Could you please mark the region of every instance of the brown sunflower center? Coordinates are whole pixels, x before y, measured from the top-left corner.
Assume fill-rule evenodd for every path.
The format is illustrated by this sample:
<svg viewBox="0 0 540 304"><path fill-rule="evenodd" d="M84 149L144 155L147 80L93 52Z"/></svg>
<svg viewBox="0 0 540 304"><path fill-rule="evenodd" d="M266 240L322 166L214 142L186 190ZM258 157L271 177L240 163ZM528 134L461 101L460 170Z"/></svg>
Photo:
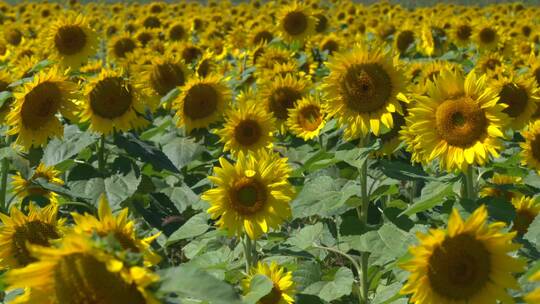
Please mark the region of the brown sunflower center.
<svg viewBox="0 0 540 304"><path fill-rule="evenodd" d="M444 101L436 110L436 129L440 137L446 141L449 145L465 148L474 144L484 136L486 132L488 123L485 114L482 109L467 97L462 97L458 99L452 99Z"/></svg>
<svg viewBox="0 0 540 304"><path fill-rule="evenodd" d="M78 303L107 303L130 304L143 304L147 302L138 290L135 284L130 284L123 279L119 274L108 271L106 265L91 255L80 253L75 253L63 257L59 260L54 270L54 283L56 299L59 304Z"/></svg>
<svg viewBox="0 0 540 304"><path fill-rule="evenodd" d="M152 33L148 32L140 32L137 36L137 40L140 42L143 47L147 45L153 38L153 37Z"/></svg>
<svg viewBox="0 0 540 304"><path fill-rule="evenodd" d="M472 28L468 25L461 25L459 26L458 27L456 33L457 38L460 40L465 41L469 40L470 37L472 33Z"/></svg>
<svg viewBox="0 0 540 304"><path fill-rule="evenodd" d="M13 256L20 266L24 266L36 260L35 258L31 256L27 248L27 243L43 246L49 246L49 240L61 238L54 225L37 220L35 220L16 227L12 239L12 245Z"/></svg>
<svg viewBox="0 0 540 304"><path fill-rule="evenodd" d="M325 15L321 14L314 15L317 19L315 30L317 33L321 33L323 32L327 29L328 25L328 19Z"/></svg>
<svg viewBox="0 0 540 304"><path fill-rule="evenodd" d="M256 213L263 208L267 201L267 189L260 181L253 177L242 177L234 182L229 194L231 205L237 212L248 215Z"/></svg>
<svg viewBox="0 0 540 304"><path fill-rule="evenodd" d="M0 56L2 56L6 54L7 50L7 46L4 44L0 42Z"/></svg>
<svg viewBox="0 0 540 304"><path fill-rule="evenodd" d="M210 73L211 69L211 62L209 59L205 59L201 61L200 62L197 68L197 72L200 76L205 77Z"/></svg>
<svg viewBox="0 0 540 304"><path fill-rule="evenodd" d="M79 53L85 46L87 42L87 35L81 27L74 25L67 25L59 28L57 32L54 37L54 41L56 48L60 54L65 55L73 55Z"/></svg>
<svg viewBox="0 0 540 304"><path fill-rule="evenodd" d="M298 11L294 11L289 13L284 17L283 24L284 29L289 35L294 36L300 35L304 33L308 26L308 17L302 12Z"/></svg>
<svg viewBox="0 0 540 304"><path fill-rule="evenodd" d="M210 84L200 83L190 88L185 97L183 109L184 114L188 117L193 120L202 119L207 117L213 114L216 110L220 101L220 93Z"/></svg>
<svg viewBox="0 0 540 304"><path fill-rule="evenodd" d="M116 57L121 58L125 58L127 54L132 52L136 47L136 43L130 38L125 37L127 38L122 38L115 42L113 46L113 51Z"/></svg>
<svg viewBox="0 0 540 304"><path fill-rule="evenodd" d="M135 243L133 238L125 233L124 233L120 231L115 231L113 234L114 237L122 247L125 250L129 250L133 252L141 252Z"/></svg>
<svg viewBox="0 0 540 304"><path fill-rule="evenodd" d="M514 118L522 114L525 110L527 106L529 97L526 90L522 87L515 84L511 83L503 86L501 91L499 95L501 102L509 106L503 110L503 112Z"/></svg>
<svg viewBox="0 0 540 304"><path fill-rule="evenodd" d="M480 41L483 43L488 44L494 42L496 38L496 33L494 29L490 28L484 28L480 31L479 35Z"/></svg>
<svg viewBox="0 0 540 304"><path fill-rule="evenodd" d="M94 114L107 119L115 119L125 114L130 108L133 102L133 97L130 85L121 77L108 77L99 81L91 91L89 95L90 105Z"/></svg>
<svg viewBox="0 0 540 304"><path fill-rule="evenodd" d="M165 63L154 65L150 75L150 81L153 89L162 96L166 95L170 91L176 87L184 84L185 80L185 76L183 70L179 64L169 62L165 62Z"/></svg>
<svg viewBox="0 0 540 304"><path fill-rule="evenodd" d="M186 47L182 52L182 58L183 58L185 62L189 63L194 61L201 56L202 56L202 51L198 48L194 46L188 46L190 47Z"/></svg>
<svg viewBox="0 0 540 304"><path fill-rule="evenodd" d="M240 122L234 129L234 137L236 141L245 146L250 146L257 143L261 137L262 133L262 129L257 121L251 119L247 119Z"/></svg>
<svg viewBox="0 0 540 304"><path fill-rule="evenodd" d="M294 107L297 100L301 99L302 93L295 89L290 87L282 87L275 89L270 98L269 110L273 113L275 117L281 120L286 120L288 117L288 110Z"/></svg>
<svg viewBox="0 0 540 304"><path fill-rule="evenodd" d="M540 161L540 134L536 134L535 138L532 140L531 141L531 149L532 155L535 160Z"/></svg>
<svg viewBox="0 0 540 304"><path fill-rule="evenodd" d="M516 210L516 214L514 220L512 230L516 231L521 235L526 234L530 225L534 220L536 218L537 214L536 214L530 210L526 209L522 209L520 210Z"/></svg>
<svg viewBox="0 0 540 304"><path fill-rule="evenodd" d="M313 131L317 129L321 124L323 118L322 117L321 112L319 107L314 105L310 105L300 109L298 117L298 123L304 130L309 131Z"/></svg>
<svg viewBox="0 0 540 304"><path fill-rule="evenodd" d="M171 27L169 31L169 37L170 39L175 41L182 40L186 35L187 34L186 31L182 25L175 25Z"/></svg>
<svg viewBox="0 0 540 304"><path fill-rule="evenodd" d="M401 31L398 35L396 44L398 49L402 53L406 51L411 44L414 43L414 32L409 30Z"/></svg>
<svg viewBox="0 0 540 304"><path fill-rule="evenodd" d="M391 98L392 90L392 81L389 74L385 71L383 67L375 63L368 63L364 64L356 64L349 67L341 82L341 94L348 108L359 113L370 113L382 109Z"/></svg>
<svg viewBox="0 0 540 304"><path fill-rule="evenodd" d="M155 16L148 16L143 22L143 26L146 28L159 28L161 25L160 19Z"/></svg>
<svg viewBox="0 0 540 304"><path fill-rule="evenodd" d="M273 38L273 34L269 31L265 30L261 30L254 36L253 41L254 44L258 44L262 42L266 42L264 43L270 42Z"/></svg>
<svg viewBox="0 0 540 304"><path fill-rule="evenodd" d="M279 289L279 288L274 285L271 291L266 295L259 300L258 304L279 304L282 297L282 293Z"/></svg>
<svg viewBox="0 0 540 304"><path fill-rule="evenodd" d="M489 282L491 271L491 256L481 241L468 234L460 234L453 237L447 237L439 246L435 248L432 254L429 258L429 266L427 274L432 288L438 294L444 298L450 299L456 301L466 301L471 299L476 294Z"/></svg>
<svg viewBox="0 0 540 304"><path fill-rule="evenodd" d="M4 37L5 39L9 44L17 46L18 45L21 43L23 36L22 32L20 30L13 28L9 29L4 31Z"/></svg>
<svg viewBox="0 0 540 304"><path fill-rule="evenodd" d="M328 51L328 54L331 55L339 49L339 45L337 41L332 39L328 39L330 40L325 41L321 47L323 51Z"/></svg>
<svg viewBox="0 0 540 304"><path fill-rule="evenodd" d="M24 98L24 102L21 111L21 115L24 126L33 130L37 130L53 118L60 108L63 95L61 90L57 84L53 82L43 82L28 92Z"/></svg>

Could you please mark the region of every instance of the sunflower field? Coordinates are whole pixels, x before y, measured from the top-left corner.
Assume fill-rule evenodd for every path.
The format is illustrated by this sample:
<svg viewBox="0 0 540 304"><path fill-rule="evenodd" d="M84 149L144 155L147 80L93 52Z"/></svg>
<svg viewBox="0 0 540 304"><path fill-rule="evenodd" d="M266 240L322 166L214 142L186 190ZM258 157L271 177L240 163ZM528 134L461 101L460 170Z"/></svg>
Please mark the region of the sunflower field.
<svg viewBox="0 0 540 304"><path fill-rule="evenodd" d="M351 0L206 1L92 2L5 2L0 2L0 303L59 304L406 304L540 304L540 6L518 3L471 5L442 4L411 7L390 2L358 3Z"/></svg>

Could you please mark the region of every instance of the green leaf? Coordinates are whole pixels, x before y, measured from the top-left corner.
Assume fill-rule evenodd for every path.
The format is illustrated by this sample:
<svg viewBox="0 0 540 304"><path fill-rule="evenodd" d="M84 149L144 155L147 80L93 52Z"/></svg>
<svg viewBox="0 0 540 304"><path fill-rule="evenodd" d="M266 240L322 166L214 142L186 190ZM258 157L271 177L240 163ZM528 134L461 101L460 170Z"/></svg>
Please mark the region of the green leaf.
<svg viewBox="0 0 540 304"><path fill-rule="evenodd" d="M125 175L121 173L113 175L104 179L104 186L107 197L112 209L120 209L119 204L131 196L137 190L138 186L141 181L141 177L136 174L134 169Z"/></svg>
<svg viewBox="0 0 540 304"><path fill-rule="evenodd" d="M6 158L10 159L16 156L18 154L12 149L14 148L8 147L2 147L4 148L0 148L0 160Z"/></svg>
<svg viewBox="0 0 540 304"><path fill-rule="evenodd" d="M4 91L0 92L0 109L10 98L14 97L13 96L12 92L8 91Z"/></svg>
<svg viewBox="0 0 540 304"><path fill-rule="evenodd" d="M400 295L399 292L401 290L402 284L398 282L393 283L387 286L383 285L379 285L377 289L376 295L372 302L374 304L385 304L396 303L397 299L403 298L403 295ZM405 302L403 303L406 303L406 299Z"/></svg>
<svg viewBox="0 0 540 304"><path fill-rule="evenodd" d="M91 198L83 193L77 192L67 188L68 187L61 186L53 183L49 183L45 178L38 178L34 180L33 179L33 183L44 189L75 199L79 198L80 199L87 200Z"/></svg>
<svg viewBox="0 0 540 304"><path fill-rule="evenodd" d="M86 180L78 180L70 182L68 185L73 192L84 196L89 198L92 203L96 203L101 194L105 192L105 188L104 179L100 177L91 178Z"/></svg>
<svg viewBox="0 0 540 304"><path fill-rule="evenodd" d="M527 232L524 236L524 238L536 246L537 249L540 250L540 216L537 216L534 220L530 225Z"/></svg>
<svg viewBox="0 0 540 304"><path fill-rule="evenodd" d="M206 232L210 227L208 224L209 217L207 213L203 212L192 217L183 225L170 236L167 241L167 246L171 245L181 240L198 236Z"/></svg>
<svg viewBox="0 0 540 304"><path fill-rule="evenodd" d="M98 139L98 135L87 132L81 132L77 126L67 126L64 130L64 137L60 139L58 138L54 138L49 142L44 150L44 153L42 157L42 162L49 166L53 166L62 162L76 155L85 148L96 141Z"/></svg>
<svg viewBox="0 0 540 304"><path fill-rule="evenodd" d="M377 161L380 165L379 167L386 176L399 180L422 180L429 179L429 175L424 172L421 167L415 166L405 162L397 160L389 160L381 159Z"/></svg>
<svg viewBox="0 0 540 304"><path fill-rule="evenodd" d="M399 215L410 215L430 209L443 203L445 198L453 195L453 184L449 183L433 181L429 183L422 189L422 193L419 201L416 202Z"/></svg>
<svg viewBox="0 0 540 304"><path fill-rule="evenodd" d="M297 269L293 272L294 280L298 285L298 290L302 290L308 286L319 281L321 281L322 277L322 272L321 265L314 261L306 261L300 263Z"/></svg>
<svg viewBox="0 0 540 304"><path fill-rule="evenodd" d="M171 187L162 189L160 192L168 196L180 213L184 212L188 207L198 210L203 209L206 204L202 201L198 195L194 193L192 189L184 184L179 187Z"/></svg>
<svg viewBox="0 0 540 304"><path fill-rule="evenodd" d="M185 264L181 266L165 269L161 274L162 281L160 291L166 293L175 293L182 297L188 297L197 299L201 301L207 301L211 304L242 304L241 299L232 286L218 279L204 271L188 264Z"/></svg>
<svg viewBox="0 0 540 304"><path fill-rule="evenodd" d="M311 285L304 289L302 293L307 294L317 295L322 299L329 302L333 301L351 293L354 280L353 274L351 270L345 267L340 267L328 280L317 282Z"/></svg>
<svg viewBox="0 0 540 304"><path fill-rule="evenodd" d="M266 275L258 274L252 278L250 283L249 292L244 296L243 301L246 304L256 304L259 300L265 296L270 293L273 287L273 283Z"/></svg>
<svg viewBox="0 0 540 304"><path fill-rule="evenodd" d="M188 138L175 138L163 146L163 152L171 161L176 167L180 169L182 168L192 161L199 155L203 152L203 147L192 139Z"/></svg>
<svg viewBox="0 0 540 304"><path fill-rule="evenodd" d="M317 241L321 238L323 231L323 224L319 222L314 225L305 226L300 230L298 232L294 233L292 237L287 240L287 244L292 245L301 250L305 250L313 247L314 243L318 243Z"/></svg>
<svg viewBox="0 0 540 304"><path fill-rule="evenodd" d="M315 172L315 171L326 168L340 161L334 157L334 154L327 152L323 150L319 150L319 151L311 156L304 164L302 169L309 173Z"/></svg>
<svg viewBox="0 0 540 304"><path fill-rule="evenodd" d="M160 105L168 104L169 103L179 96L180 92L179 88L175 88L170 91L164 96L160 99Z"/></svg>
<svg viewBox="0 0 540 304"><path fill-rule="evenodd" d="M181 173L178 169L171 161L159 148L152 145L139 139L134 135L130 133L125 134L116 134L115 139L115 143L121 148L127 151L131 155L139 158L143 161L151 164L157 170L167 170L176 173Z"/></svg>
<svg viewBox="0 0 540 304"><path fill-rule="evenodd" d="M370 153L379 149L381 145L380 139L378 139L369 146L363 148L359 148L355 147L351 149L344 150L340 150L335 153L335 158L340 161L343 161L350 165L359 169L362 167L365 162L365 160L369 157Z"/></svg>

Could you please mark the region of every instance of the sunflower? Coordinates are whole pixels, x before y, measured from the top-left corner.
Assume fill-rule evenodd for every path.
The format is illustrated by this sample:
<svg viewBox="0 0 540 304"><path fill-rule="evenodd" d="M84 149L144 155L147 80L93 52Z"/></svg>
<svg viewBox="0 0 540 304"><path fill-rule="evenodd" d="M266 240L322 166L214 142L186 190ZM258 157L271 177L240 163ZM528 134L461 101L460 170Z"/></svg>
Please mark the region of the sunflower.
<svg viewBox="0 0 540 304"><path fill-rule="evenodd" d="M539 106L540 99L539 90L534 81L535 80L523 75L516 76L512 71L508 76L501 77L493 83L492 87L499 94L499 102L508 106L502 111L510 117L510 122L509 127L515 130L520 130L528 123L531 117L536 111Z"/></svg>
<svg viewBox="0 0 540 304"><path fill-rule="evenodd" d="M256 267L252 268L247 276L241 283L245 295L250 291L251 282L256 275L261 275L265 276L273 282L273 286L271 291L257 302L259 304L290 304L294 303L295 286L293 279L292 272L287 272L284 268L279 266L276 262L272 261L270 265L263 262L258 262Z"/></svg>
<svg viewBox="0 0 540 304"><path fill-rule="evenodd" d="M145 109L144 99L140 87L124 77L122 70L114 70L104 68L98 76L90 80L86 85L84 92L85 100L82 106L81 117L81 121L90 121L90 128L93 130L102 134L109 134L115 130L127 131L132 129L136 129L144 125L148 121L141 116Z"/></svg>
<svg viewBox="0 0 540 304"><path fill-rule="evenodd" d="M522 164L527 166L535 170L540 173L540 120L537 120L532 123L530 123L527 130L523 132L523 137L525 138L525 142L520 143L522 150L521 152Z"/></svg>
<svg viewBox="0 0 540 304"><path fill-rule="evenodd" d="M311 10L308 6L297 2L291 4L282 8L279 12L277 16L279 30L284 39L288 41L293 41L295 40L302 41L307 37L314 33L317 21L317 19L312 16Z"/></svg>
<svg viewBox="0 0 540 304"><path fill-rule="evenodd" d="M450 33L451 38L453 43L460 47L466 47L470 44L472 36L474 29L470 22L467 18L459 17L452 26Z"/></svg>
<svg viewBox="0 0 540 304"><path fill-rule="evenodd" d="M495 173L488 183L493 185L487 185L482 188L480 192L480 197L496 197L503 198L509 201L516 197L520 195L519 193L511 190L505 190L500 186L511 185L518 185L523 183L522 178L520 177L506 175Z"/></svg>
<svg viewBox="0 0 540 304"><path fill-rule="evenodd" d="M43 188L34 184L35 179L43 178L47 183L58 185L63 185L64 183L60 177L60 172L53 167L49 167L42 163L40 163L29 178L25 178L19 173L13 177L12 183L15 194L22 199L30 198L38 196L46 198L51 203L58 203L58 194Z"/></svg>
<svg viewBox="0 0 540 304"><path fill-rule="evenodd" d="M220 228L227 230L230 235L242 236L245 232L252 239L257 239L271 228L277 229L281 223L291 216L291 211L289 203L292 199L294 190L287 180L290 168L283 166L283 161L276 161L275 157L265 152L245 154L239 151L236 164L232 164L223 157L219 159L221 167L214 167L214 175L208 178L218 187L206 191L201 197L212 205L207 211L213 219L218 219L216 223Z"/></svg>
<svg viewBox="0 0 540 304"><path fill-rule="evenodd" d="M396 150L400 145L402 141L400 134L401 130L405 127L406 123L405 117L397 112L393 112L392 115L393 122L393 127L388 131L377 136L381 141L382 147L377 151L375 153L376 156L389 156L393 155Z"/></svg>
<svg viewBox="0 0 540 304"><path fill-rule="evenodd" d="M308 140L318 136L320 132L325 125L326 121L326 106L321 103L318 96L308 95L297 102L293 108L289 109L289 116L286 123L291 133L305 140Z"/></svg>
<svg viewBox="0 0 540 304"><path fill-rule="evenodd" d="M225 123L222 128L217 133L220 137L220 142L224 143L224 151L230 151L234 155L241 151L245 154L267 147L273 143L273 134L275 131L275 120L272 115L259 106L255 101L249 100L238 104L236 108L229 109L225 114Z"/></svg>
<svg viewBox="0 0 540 304"><path fill-rule="evenodd" d="M129 35L130 34L124 33L126 34L120 34L115 36L110 40L109 47L109 56L118 60L122 61L139 46L136 40Z"/></svg>
<svg viewBox="0 0 540 304"><path fill-rule="evenodd" d="M167 35L170 41L179 41L187 39L189 36L189 31L187 27L181 22L177 22L172 24L168 27L167 34Z"/></svg>
<svg viewBox="0 0 540 304"><path fill-rule="evenodd" d="M23 268L11 270L5 274L5 282L9 285L9 289L24 288L31 291L18 297L23 298L25 303L47 304L52 303L95 303L156 304L160 303L154 296L150 290L151 285L158 281L159 277L146 268L130 265L116 256L85 235L79 234L67 234L55 247L29 246L30 253L38 260Z"/></svg>
<svg viewBox="0 0 540 304"><path fill-rule="evenodd" d="M479 73L484 73L489 75L487 76L498 75L504 70L504 58L498 52L492 51L494 52L487 52L482 54L478 60L476 64L476 68Z"/></svg>
<svg viewBox="0 0 540 304"><path fill-rule="evenodd" d="M176 111L176 115L178 118L178 126L184 126L189 133L192 129L206 128L211 124L220 120L223 113L227 108L231 98L231 94L230 90L225 83L226 79L215 74L202 78L193 78L187 82L181 90L181 93L175 101L173 106Z"/></svg>
<svg viewBox="0 0 540 304"><path fill-rule="evenodd" d="M473 70L465 78L461 73L444 70L435 81L427 83L427 96L416 96L417 103L411 108L407 126L411 133L416 135L414 143L419 146L415 147L424 151L422 154L427 157L426 161L430 162L440 157L440 166L448 171L465 170L470 164L484 165L490 156L498 157L498 151L503 147L499 137L503 137L502 129L507 123L508 118L503 112L505 106L498 103L497 93L486 86L486 76L478 78Z"/></svg>
<svg viewBox="0 0 540 304"><path fill-rule="evenodd" d="M394 36L394 49L396 49L400 54L404 54L409 48L409 47L413 46L417 37L416 36L416 29L411 26L412 25L405 24Z"/></svg>
<svg viewBox="0 0 540 304"><path fill-rule="evenodd" d="M529 56L529 58L527 62L529 69L529 76L535 79L538 87L539 85L540 87L540 57L539 57L533 53Z"/></svg>
<svg viewBox="0 0 540 304"><path fill-rule="evenodd" d="M512 198L511 202L514 207L516 211L516 215L513 222L512 230L517 231L520 236L526 233L530 225L538 215L540 212L540 204L536 198L528 197L523 195L519 195Z"/></svg>
<svg viewBox="0 0 540 304"><path fill-rule="evenodd" d="M78 233L89 233L87 234L97 233L99 236L104 237L111 234L118 242L124 250L130 251L143 254L148 265L155 265L160 261L160 257L150 248L150 243L160 235L158 234L142 239L138 238L135 231L135 221L128 221L128 215L129 211L127 207L120 211L117 216L114 216L105 195L102 194L99 201L98 213L97 217L86 213L83 215L73 212L71 214L75 222L74 231Z"/></svg>
<svg viewBox="0 0 540 304"><path fill-rule="evenodd" d="M345 39L341 36L333 32L332 33L321 35L319 39L312 39L318 42L318 48L322 51L326 51L328 54L330 56L336 53L338 53L343 49L344 49L347 43Z"/></svg>
<svg viewBox="0 0 540 304"><path fill-rule="evenodd" d="M419 304L437 304L494 303L498 300L504 303L513 303L512 297L506 293L506 288L519 289L519 285L511 273L524 271L525 262L516 258L509 256L508 253L516 250L521 246L511 242L517 232L504 233L504 223L487 224L487 212L485 206L481 206L465 222L454 208L449 220L447 231L439 229L431 229L428 234L418 233L420 244L409 249L413 256L411 260L400 266L411 273L408 281L401 291L402 294L412 294L411 302Z"/></svg>
<svg viewBox="0 0 540 304"><path fill-rule="evenodd" d="M482 22L482 21L474 26L473 40L476 44L477 48L482 51L488 51L495 50L499 45L501 40L501 36L498 27L489 22Z"/></svg>
<svg viewBox="0 0 540 304"><path fill-rule="evenodd" d="M33 81L24 84L23 91L14 93L15 100L13 108L7 117L7 124L11 127L7 134L10 135L17 135L16 143L21 145L28 150L31 147L39 147L46 143L49 137L63 137L63 125L55 115L59 112L70 119L76 111L76 104L72 101L76 97L77 85L68 81L66 77L60 74L56 68L52 68L47 72L42 71L34 77Z"/></svg>
<svg viewBox="0 0 540 304"><path fill-rule="evenodd" d="M85 61L96 52L98 42L97 35L90 27L87 20L81 15L76 16L70 15L64 18L59 18L51 27L47 36L48 47L52 52L52 58L58 60L65 66L77 68Z"/></svg>
<svg viewBox="0 0 540 304"><path fill-rule="evenodd" d="M527 295L524 298L527 303L532 304L539 303L540 301L540 288L536 288L535 290L531 292ZM540 270L537 270L534 274L529 277L529 280L532 281L540 281Z"/></svg>
<svg viewBox="0 0 540 304"><path fill-rule="evenodd" d="M285 133L285 124L289 116L289 109L294 108L295 104L306 95L310 87L310 83L306 78L296 77L290 74L286 74L285 76L279 75L272 80L268 79L263 80L260 95L263 101L266 105L266 110L271 113L276 120L281 133Z"/></svg>
<svg viewBox="0 0 540 304"><path fill-rule="evenodd" d="M37 260L32 257L27 247L27 244L46 246L50 246L50 241L61 238L64 230L65 219L57 219L58 204L52 204L40 209L30 202L28 215L26 215L14 206L10 210L10 216L0 213L0 219L3 225L0 228L0 267L5 268L16 268L25 266Z"/></svg>
<svg viewBox="0 0 540 304"><path fill-rule="evenodd" d="M348 140L366 136L370 130L377 136L380 132L380 123L389 128L393 128L392 112L401 112L401 107L395 96L405 87L403 72L397 63L397 57L392 58L389 52L378 49L370 51L357 47L347 54L339 54L332 58L328 64L331 73L325 80L323 89L328 93L328 107L330 116L337 116L338 125L345 127L344 136Z"/></svg>

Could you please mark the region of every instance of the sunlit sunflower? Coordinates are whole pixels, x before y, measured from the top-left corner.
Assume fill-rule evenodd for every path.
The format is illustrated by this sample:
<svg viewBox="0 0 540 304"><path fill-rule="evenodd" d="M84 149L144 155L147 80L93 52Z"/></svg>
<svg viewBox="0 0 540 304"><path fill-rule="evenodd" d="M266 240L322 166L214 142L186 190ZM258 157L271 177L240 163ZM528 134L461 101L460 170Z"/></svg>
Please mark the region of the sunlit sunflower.
<svg viewBox="0 0 540 304"><path fill-rule="evenodd" d="M292 272L288 271L288 273L285 268L279 266L276 262L272 261L270 265L263 262L258 262L256 267L252 268L247 276L241 283L244 294L250 293L250 288L253 278L257 275L263 275L272 281L273 286L271 291L257 302L259 304L294 304L295 286L293 279Z"/></svg>
<svg viewBox="0 0 540 304"><path fill-rule="evenodd" d="M540 288L536 288L536 289L528 294L524 297L525 301L530 304L535 304L540 302ZM536 273L535 273L529 277L529 280L532 281L536 281L536 282L540 281L540 270L537 270Z"/></svg>
<svg viewBox="0 0 540 304"><path fill-rule="evenodd" d="M507 233L503 231L504 223L487 224L487 212L485 206L481 206L464 222L455 208L450 217L447 230L432 229L427 233L417 233L420 244L409 249L414 258L400 266L411 273L406 284L400 292L404 294L412 294L410 302L419 304L495 303L499 300L504 303L514 303L512 297L506 292L506 288L519 289L519 284L512 274L524 270L525 262L509 255L510 252L517 250L521 246L511 242L517 232Z"/></svg>
<svg viewBox="0 0 540 304"><path fill-rule="evenodd" d="M60 172L53 167L48 167L41 162L36 168L30 177L26 178L22 176L19 172L12 179L13 190L17 196L21 198L21 200L27 198L31 199L34 197L44 197L51 203L58 203L58 194L43 188L33 183L37 180L41 178L50 184L63 185L64 183L60 177Z"/></svg>
<svg viewBox="0 0 540 304"><path fill-rule="evenodd" d="M205 128L211 124L220 120L222 115L229 105L231 94L230 90L225 83L226 79L214 74L203 78L193 78L186 83L181 89L181 93L176 100L174 106L178 120L178 127L184 127L189 132L194 129Z"/></svg>
<svg viewBox="0 0 540 304"><path fill-rule="evenodd" d="M63 137L63 125L55 114L60 113L69 118L73 117L76 110L76 104L72 101L77 95L77 85L68 81L66 77L59 73L57 69L53 68L46 72L42 71L34 77L33 81L24 84L22 91L14 93L15 101L12 111L7 115L7 124L11 127L7 134L12 135L17 135L16 143L21 145L28 150L31 146L38 147L46 143L49 137Z"/></svg>
<svg viewBox="0 0 540 304"><path fill-rule="evenodd" d="M337 117L338 124L345 128L344 137L349 140L365 136L371 131L377 136L380 132L380 123L389 128L393 128L392 112L401 112L401 107L396 98L397 94L405 88L404 73L398 65L397 58L380 49L370 51L357 47L352 51L346 54L339 54L332 58L328 64L331 73L325 80L324 89L328 95L328 104L329 114Z"/></svg>
<svg viewBox="0 0 540 304"><path fill-rule="evenodd" d="M538 201L538 199L522 195L513 197L511 202L514 207L516 211L516 215L514 219L512 229L518 232L521 236L527 232L530 225L538 215L540 212L540 204Z"/></svg>
<svg viewBox="0 0 540 304"><path fill-rule="evenodd" d="M254 101L249 100L238 104L237 108L232 108L227 111L225 115L225 122L222 128L217 133L220 137L220 142L224 143L224 151L230 151L234 155L241 151L245 154L257 151L260 149L268 147L273 141L273 134L276 130L275 121L271 114L266 111Z"/></svg>
<svg viewBox="0 0 540 304"><path fill-rule="evenodd" d="M85 87L84 94L85 100L82 106L81 121L89 121L91 129L102 134L109 134L115 130L126 131L139 128L144 125L147 121L142 115L146 106L139 86L123 76L123 72L119 70L103 69L99 75L89 80Z"/></svg>
<svg viewBox="0 0 540 304"><path fill-rule="evenodd" d="M441 167L449 171L462 170L473 164L482 165L486 163L490 156L497 157L502 145L499 137L503 137L503 127L507 124L508 118L503 112L505 106L498 103L497 93L486 86L486 76L478 78L473 70L465 78L461 73L444 70L435 81L427 83L427 96L416 96L417 103L410 110L407 128L417 136L414 140L420 149L424 150L423 155L429 157L425 160L429 162L439 158Z"/></svg>
<svg viewBox="0 0 540 304"><path fill-rule="evenodd" d="M490 51L495 49L499 46L501 38L498 27L488 22L484 22L480 21L474 27L473 39L476 44L478 49L482 51Z"/></svg>
<svg viewBox="0 0 540 304"><path fill-rule="evenodd" d="M205 51L205 52L201 58L199 59L195 68L195 73L200 77L205 77L214 73L216 73L219 71L217 69L218 65L216 61L214 53L210 51Z"/></svg>
<svg viewBox="0 0 540 304"><path fill-rule="evenodd" d="M133 266L119 259L115 255L93 241L88 236L81 234L67 234L55 247L29 246L30 253L38 260L24 268L14 269L5 274L5 283L9 284L9 289L22 288L29 289L31 293L18 296L25 299L25 303L47 304L54 303L107 303L130 304L156 304L160 303L150 291L150 286L158 281L159 277L148 269L140 266Z"/></svg>
<svg viewBox="0 0 540 304"><path fill-rule="evenodd" d="M540 105L540 99L539 90L534 80L524 75L517 76L515 73L511 72L508 76L501 77L493 83L492 87L499 94L499 102L508 106L502 111L510 117L510 122L509 127L515 130L520 130L527 124L532 116Z"/></svg>
<svg viewBox="0 0 540 304"><path fill-rule="evenodd" d="M299 137L305 140L313 139L318 136L320 132L326 123L326 106L320 102L319 96L308 95L297 102L293 108L289 109L289 116L287 120L287 126L290 132Z"/></svg>
<svg viewBox="0 0 540 304"><path fill-rule="evenodd" d="M257 239L264 233L268 232L270 228L277 229L281 223L291 216L290 203L294 189L286 179L290 170L283 172L283 163L276 160L267 153L260 154L256 153L245 155L240 151L236 164L232 164L223 157L219 159L221 167L214 167L214 175L208 178L218 187L206 191L201 197L212 206L207 210L213 219L217 219L216 223L218 227L227 230L230 235L242 236L245 232L252 239Z"/></svg>
<svg viewBox="0 0 540 304"><path fill-rule="evenodd" d="M448 61L435 60L423 63L423 64L418 76L418 84L415 89L415 92L419 94L426 94L427 84L429 82L433 82L440 74L444 70L449 70L457 72L461 72L463 71L462 67L458 64L453 63Z"/></svg>
<svg viewBox="0 0 540 304"><path fill-rule="evenodd" d="M507 201L511 201L514 197L520 196L520 193L515 191L502 189L506 184L506 186L522 184L523 182L521 177L506 175L495 173L489 181L490 185L489 184L483 187L480 191L480 197L494 197L506 199Z"/></svg>
<svg viewBox="0 0 540 304"><path fill-rule="evenodd" d="M452 38L452 42L458 46L462 47L466 47L470 44L474 28L468 19L461 17L457 17L455 22L452 26L450 33L450 37Z"/></svg>
<svg viewBox="0 0 540 304"><path fill-rule="evenodd" d="M304 78L292 76L291 74L287 74L284 76L279 75L272 79L265 79L261 85L262 87L260 93L261 98L265 104L266 110L274 116L281 132L285 133L285 123L289 116L289 109L294 108L295 104L306 95L310 87L310 84L308 80Z"/></svg>
<svg viewBox="0 0 540 304"><path fill-rule="evenodd" d="M120 211L117 216L113 215L108 202L104 194L100 197L97 217L86 213L83 215L75 212L71 213L75 223L74 231L78 233L86 233L90 234L95 233L102 237L112 235L125 250L143 254L148 265L152 265L157 264L160 260L160 256L151 250L150 244L159 234L142 239L137 236L135 229L135 222L127 220L129 211L127 207Z"/></svg>
<svg viewBox="0 0 540 304"><path fill-rule="evenodd" d="M295 40L302 41L307 37L315 32L317 20L312 14L311 10L308 6L299 2L295 2L282 8L279 12L277 16L279 30L284 39L288 41L293 41Z"/></svg>
<svg viewBox="0 0 540 304"><path fill-rule="evenodd" d="M57 219L58 204L52 204L40 209L30 202L28 216L14 206L10 208L10 216L0 213L0 219L3 223L0 227L0 267L5 268L16 268L25 266L36 260L30 253L27 247L28 244L46 246L50 246L50 241L61 238L64 231L64 227L65 219Z"/></svg>
<svg viewBox="0 0 540 304"><path fill-rule="evenodd" d="M138 47L137 41L128 34L120 34L115 36L111 39L108 47L109 51L109 56L118 60L123 60Z"/></svg>
<svg viewBox="0 0 540 304"><path fill-rule="evenodd" d="M91 56L95 53L98 43L97 35L90 27L87 20L81 15L76 16L70 15L63 18L59 18L51 27L47 36L48 46L51 51L52 58L60 61L63 65L76 68L78 67Z"/></svg>
<svg viewBox="0 0 540 304"><path fill-rule="evenodd" d="M528 129L522 133L524 138L525 138L525 142L520 143L522 150L521 154L522 160L522 164L527 166L539 172L540 172L540 120L536 120L535 122L529 124Z"/></svg>
<svg viewBox="0 0 540 304"><path fill-rule="evenodd" d="M485 73L489 75L489 76L493 75L497 75L501 73L504 69L504 59L502 55L495 51L491 52L483 53L478 60L475 68L481 73Z"/></svg>

